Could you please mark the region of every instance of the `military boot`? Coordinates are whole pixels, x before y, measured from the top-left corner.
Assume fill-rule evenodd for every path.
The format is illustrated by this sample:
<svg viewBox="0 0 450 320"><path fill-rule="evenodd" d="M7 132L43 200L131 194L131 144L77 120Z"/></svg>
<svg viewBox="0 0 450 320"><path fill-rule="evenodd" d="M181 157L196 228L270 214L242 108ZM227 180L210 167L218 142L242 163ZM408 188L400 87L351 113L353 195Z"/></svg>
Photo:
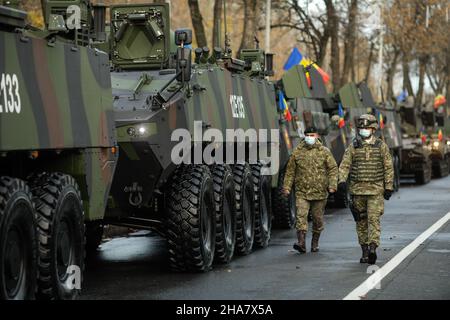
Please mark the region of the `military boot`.
<svg viewBox="0 0 450 320"><path fill-rule="evenodd" d="M360 259L360 263L368 263L369 248L367 244L363 245L361 245L362 251L362 257Z"/></svg>
<svg viewBox="0 0 450 320"><path fill-rule="evenodd" d="M319 243L320 233L313 233L312 237L311 246L311 252L318 252L319 250Z"/></svg>
<svg viewBox="0 0 450 320"><path fill-rule="evenodd" d="M376 251L377 245L375 243L371 243L369 246L368 259L368 263L372 265L376 263L377 255L376 256Z"/></svg>
<svg viewBox="0 0 450 320"><path fill-rule="evenodd" d="M306 233L305 231L297 231L297 233L298 243L295 243L293 247L295 249L301 253L305 253L306 251L305 239Z"/></svg>

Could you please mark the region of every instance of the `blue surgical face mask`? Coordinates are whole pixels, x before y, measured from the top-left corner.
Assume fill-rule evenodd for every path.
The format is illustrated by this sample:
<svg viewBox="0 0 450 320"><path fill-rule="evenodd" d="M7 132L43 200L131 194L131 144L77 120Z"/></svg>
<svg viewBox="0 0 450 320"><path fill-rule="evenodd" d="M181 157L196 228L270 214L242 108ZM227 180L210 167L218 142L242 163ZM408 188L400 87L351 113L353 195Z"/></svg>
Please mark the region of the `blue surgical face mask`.
<svg viewBox="0 0 450 320"><path fill-rule="evenodd" d="M371 129L361 129L360 128L359 133L362 138L368 138L370 137L372 133Z"/></svg>
<svg viewBox="0 0 450 320"><path fill-rule="evenodd" d="M316 141L316 138L311 136L306 136L305 139L306 144L310 145L314 145Z"/></svg>

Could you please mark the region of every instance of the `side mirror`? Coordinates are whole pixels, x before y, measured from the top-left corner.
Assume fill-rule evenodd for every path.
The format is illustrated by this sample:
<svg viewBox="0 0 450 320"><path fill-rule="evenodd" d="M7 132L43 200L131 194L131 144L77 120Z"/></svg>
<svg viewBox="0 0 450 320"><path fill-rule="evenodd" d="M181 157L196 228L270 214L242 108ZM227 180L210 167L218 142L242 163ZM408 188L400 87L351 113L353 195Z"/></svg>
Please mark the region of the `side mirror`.
<svg viewBox="0 0 450 320"><path fill-rule="evenodd" d="M106 6L102 4L98 4L93 6L94 16L94 37L96 41L102 42L106 41L105 22L106 24L105 16L106 18Z"/></svg>
<svg viewBox="0 0 450 320"><path fill-rule="evenodd" d="M265 75L268 76L274 76L273 64L273 60L274 54L272 53L266 53L265 58Z"/></svg>
<svg viewBox="0 0 450 320"><path fill-rule="evenodd" d="M180 29L175 31L175 43L177 46L186 45L190 45L192 42L192 30L188 29Z"/></svg>
<svg viewBox="0 0 450 320"><path fill-rule="evenodd" d="M65 21L63 16L61 15L54 14L50 14L48 24L48 28L46 28L50 31L56 31L58 32L63 31L67 31L67 29Z"/></svg>
<svg viewBox="0 0 450 320"><path fill-rule="evenodd" d="M176 61L176 65L177 81L184 83L185 81L189 81L191 77L191 49L185 48L178 48L177 50Z"/></svg>

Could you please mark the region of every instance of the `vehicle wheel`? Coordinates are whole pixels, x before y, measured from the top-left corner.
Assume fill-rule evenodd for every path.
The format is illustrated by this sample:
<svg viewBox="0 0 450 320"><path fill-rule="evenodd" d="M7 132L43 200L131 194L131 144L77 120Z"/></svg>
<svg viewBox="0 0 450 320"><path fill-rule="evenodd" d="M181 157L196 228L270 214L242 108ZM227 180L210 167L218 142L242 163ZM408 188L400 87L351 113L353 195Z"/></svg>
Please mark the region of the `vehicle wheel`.
<svg viewBox="0 0 450 320"><path fill-rule="evenodd" d="M0 300L14 300L33 299L35 295L37 271L37 240L35 215L30 192L24 181L18 179L7 177L0 177Z"/></svg>
<svg viewBox="0 0 450 320"><path fill-rule="evenodd" d="M334 207L337 208L349 208L350 198L348 187L348 183L345 189L342 189L338 188L334 195Z"/></svg>
<svg viewBox="0 0 450 320"><path fill-rule="evenodd" d="M279 174L278 183L277 187L273 191L273 223L275 227L282 229L291 229L295 226L296 216L296 207L295 192L293 189L289 196L285 196L283 192L283 187L285 170L281 170Z"/></svg>
<svg viewBox="0 0 450 320"><path fill-rule="evenodd" d="M426 163L422 165L422 170L416 172L415 175L415 179L417 184L421 185L429 183L431 181L432 171L431 163Z"/></svg>
<svg viewBox="0 0 450 320"><path fill-rule="evenodd" d="M253 178L255 195L256 195L255 210L255 237L254 244L256 247L263 248L267 247L269 243L271 235L272 216L271 197L271 176L267 175L262 175L261 171L264 166L260 163L251 166Z"/></svg>
<svg viewBox="0 0 450 320"><path fill-rule="evenodd" d="M254 231L255 221L255 197L253 181L251 169L248 163L243 164L238 164L233 167L233 171L235 186L236 216L236 239L235 252L239 255L246 255L251 253L254 241L255 229Z"/></svg>
<svg viewBox="0 0 450 320"><path fill-rule="evenodd" d="M86 223L86 252L89 254L95 253L98 247L101 243L103 236L104 228L103 224L102 224L98 222L94 221L92 222Z"/></svg>
<svg viewBox="0 0 450 320"><path fill-rule="evenodd" d="M39 238L39 260L38 297L45 299L76 299L80 293L83 277L85 254L85 236L84 213L80 190L74 178L69 175L58 173L45 173L37 175L33 180L32 187L33 199L37 213L37 219Z"/></svg>
<svg viewBox="0 0 450 320"><path fill-rule="evenodd" d="M211 268L214 256L215 242L215 229L216 223L213 192L213 182L209 168L205 165L190 165L177 168L173 174L167 196L167 240L168 244L170 265L173 270L202 272L207 271Z"/></svg>
<svg viewBox="0 0 450 320"><path fill-rule="evenodd" d="M395 193L396 192L398 192L400 188L400 161L398 156L396 155L393 156L394 174L394 184L393 184Z"/></svg>
<svg viewBox="0 0 450 320"><path fill-rule="evenodd" d="M235 193L234 180L231 168L227 165L214 165L211 170L213 179L214 195L216 218L215 258L215 262L225 264L230 262L234 254L236 234L236 216Z"/></svg>

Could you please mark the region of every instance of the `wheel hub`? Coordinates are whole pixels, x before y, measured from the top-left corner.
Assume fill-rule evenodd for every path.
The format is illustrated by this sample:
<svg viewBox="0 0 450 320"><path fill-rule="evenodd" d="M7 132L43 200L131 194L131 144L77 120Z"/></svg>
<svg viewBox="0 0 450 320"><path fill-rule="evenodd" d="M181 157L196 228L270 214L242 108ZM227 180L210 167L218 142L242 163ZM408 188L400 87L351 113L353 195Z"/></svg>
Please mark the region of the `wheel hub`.
<svg viewBox="0 0 450 320"><path fill-rule="evenodd" d="M57 258L58 274L61 280L66 277L67 269L70 265L72 260L73 250L72 236L71 229L68 224L66 220L62 220L58 231L57 240Z"/></svg>
<svg viewBox="0 0 450 320"><path fill-rule="evenodd" d="M24 259L25 259L22 245L22 238L19 231L14 228L8 232L7 239L7 243L5 257L5 263L6 283L7 291L10 296L15 296L20 288L23 279L25 275L24 264Z"/></svg>

